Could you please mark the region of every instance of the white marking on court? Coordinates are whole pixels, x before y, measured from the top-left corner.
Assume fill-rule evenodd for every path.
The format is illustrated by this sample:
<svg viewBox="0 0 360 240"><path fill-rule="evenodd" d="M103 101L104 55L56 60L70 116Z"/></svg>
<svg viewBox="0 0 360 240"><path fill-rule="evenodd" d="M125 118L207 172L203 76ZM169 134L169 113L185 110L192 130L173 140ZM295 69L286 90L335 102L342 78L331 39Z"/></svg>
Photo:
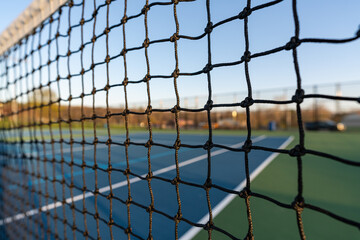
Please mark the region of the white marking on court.
<svg viewBox="0 0 360 240"><path fill-rule="evenodd" d="M39 213L39 209L33 209L24 213L20 213L13 216L5 218L0 220L0 226L20 220L25 218L31 216L35 215ZM82 200L93 196L93 193L87 192L88 193L77 195L72 198L70 197L65 200L68 204ZM179 164L179 167L183 167L194 163L207 158L208 154L204 154L197 157L184 161ZM46 212L59 207L63 205L61 201L57 201L59 202L52 203L41 207L41 212ZM152 175L159 175L170 171L176 169L176 164L154 171ZM111 185L113 190L127 185L127 180ZM224 153L230 151L226 149L222 149L211 152L211 156L213 157ZM99 188L99 192L102 193L110 191L110 186ZM252 140L253 143L258 142L267 138L263 135ZM130 183L134 183L139 182L142 178L135 177L130 179ZM233 148L241 147L244 143L244 141L231 146L229 147ZM144 174L140 177L145 178L147 174Z"/></svg>
<svg viewBox="0 0 360 240"><path fill-rule="evenodd" d="M253 181L271 162L280 154L274 152L263 162L250 174L250 181ZM225 198L214 207L212 211L213 218L214 218L238 195L234 194L228 194ZM202 228L196 227L192 227L178 240L188 240L194 238L197 233L201 231ZM293 141L294 137L290 136L278 149L283 149L285 148ZM246 179L245 179L234 189L232 190L237 191L241 191L246 185ZM205 224L208 222L209 218L209 214L207 214L197 223L201 224Z"/></svg>
<svg viewBox="0 0 360 240"><path fill-rule="evenodd" d="M79 152L83 150L90 150L94 149L94 146L80 146L76 147L73 147L72 149L69 147L63 147L63 149L58 149L53 152L56 154L58 154L62 152L64 153L75 152ZM142 139L143 138L138 138L140 139L131 140L131 141L137 143L144 144L150 139L146 138ZM108 148L108 145L107 145L100 144L96 146L97 149ZM169 144L169 141L163 140L157 140L156 142L158 143ZM186 143L194 143L198 144L198 142L190 142L186 141ZM41 153L40 152L40 156L42 156L45 154ZM122 139L125 141L125 138L119 138ZM113 137L113 139L118 139L115 137ZM112 147L113 147L118 145L112 145ZM36 155L36 152L34 152L32 153ZM51 153L52 152L48 153L51 154Z"/></svg>

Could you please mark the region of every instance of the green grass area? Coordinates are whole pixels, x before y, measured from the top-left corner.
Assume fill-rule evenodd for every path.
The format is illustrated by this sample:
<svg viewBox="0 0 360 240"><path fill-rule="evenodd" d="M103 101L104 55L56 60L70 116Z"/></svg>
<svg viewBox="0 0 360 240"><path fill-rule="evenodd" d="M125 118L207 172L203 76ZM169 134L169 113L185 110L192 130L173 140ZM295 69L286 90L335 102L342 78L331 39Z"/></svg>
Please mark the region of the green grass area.
<svg viewBox="0 0 360 240"><path fill-rule="evenodd" d="M304 197L306 202L331 211L341 216L360 222L360 167L355 167L336 162L330 159L307 155L303 157L303 173ZM295 211L282 208L270 202L252 196L251 201L251 207L255 239L299 239ZM287 155L279 155L251 184L251 190L271 197L286 203L291 203L297 193L297 164L295 159ZM348 131L346 132L306 132L306 148L325 152L351 160L360 161L360 131ZM303 212L303 220L305 233L308 239L360 239L360 230L355 227L340 222L320 213L305 208ZM245 238L248 228L246 213L246 206L243 199L235 198L214 220L215 225L228 231L240 239ZM254 135L291 135L295 136L294 141L288 146L289 150L298 143L297 131L283 132L271 132L253 131ZM216 231L212 231L212 239L229 239L224 235ZM194 239L208 239L208 233L203 229Z"/></svg>

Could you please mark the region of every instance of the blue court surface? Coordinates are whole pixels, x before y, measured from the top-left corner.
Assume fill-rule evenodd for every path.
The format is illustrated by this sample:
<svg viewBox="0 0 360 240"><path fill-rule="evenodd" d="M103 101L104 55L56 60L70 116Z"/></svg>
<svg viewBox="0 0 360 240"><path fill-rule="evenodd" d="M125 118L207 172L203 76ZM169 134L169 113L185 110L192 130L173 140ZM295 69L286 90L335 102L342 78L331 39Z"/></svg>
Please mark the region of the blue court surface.
<svg viewBox="0 0 360 240"><path fill-rule="evenodd" d="M6 181L2 179L0 202L9 203L18 206L18 211L12 210L3 210L0 219L1 231L6 231L8 225L17 223L30 229L41 236L45 234L43 229L51 229L50 238L54 239L56 231L61 239L65 239L64 232L71 240L75 235L82 240L83 236L79 231L72 231L71 227L75 222L76 228L85 231L85 223L90 236L96 239L98 235L98 229L102 239L111 239L110 227L103 221L96 222L93 216L97 210L100 217L108 222L110 214L110 200L103 196L110 193L109 173L97 169L97 181L99 192L103 195L98 195L96 204L94 195L90 192L83 193L80 189L86 184L87 189L95 190L95 173L94 169L86 167L84 171L78 166L74 165L72 170L68 164L35 162L16 160L7 162L7 166L11 165L48 177L49 181L39 180L35 177L19 175L6 171L6 164L2 167L1 176L13 179L14 183L26 184L31 189L26 191L15 184L4 185ZM211 175L212 183L229 189L240 190L245 186L244 152L234 152L213 147L211 161ZM128 183L125 175L118 171L111 171L111 183L113 194L116 198L112 200L112 218L116 224L111 227L112 234L115 239L127 239L127 234L119 227L128 228L128 213L126 205L118 200L119 199L126 201L128 197ZM184 181L202 185L206 182L208 166L206 149L180 147L179 156L180 178ZM204 188L180 184L179 190L180 194L182 216L190 221L206 223L208 219L208 205ZM154 200L154 209L175 217L179 209L175 185L158 179L152 179L151 184ZM172 180L176 177L175 156L175 150L157 146L151 146L150 156L153 175ZM149 232L149 212L135 204L130 204L130 216L132 232L142 239L147 239ZM175 221L153 211L152 220L152 234L155 239L175 239ZM131 172L144 177L148 174L147 148L130 144L128 154ZM148 207L151 201L148 182L139 178L130 175L130 186L132 201ZM270 152L252 150L249 155L250 176L255 177L277 155ZM38 149L25 144L21 151L44 159L44 151L48 160L54 158L61 161L61 149L60 144L54 144L54 154L51 144L37 144ZM283 148L290 143L291 138L279 137L253 136L253 145L275 148ZM232 195L211 187L210 198L212 210L215 214L225 207ZM111 145L111 160L112 168L126 170L125 146ZM79 144L73 144L72 150L68 144L63 144L63 155L66 162L73 160L76 164L82 164L83 154L83 146ZM215 143L241 149L246 136L216 136L212 137ZM99 144L96 149L96 156L98 167L104 169L108 168L109 151L107 145ZM197 145L203 145L209 137L205 135L196 135L184 134L180 136L182 144ZM182 239L189 239L195 234L197 229L184 221L180 221L178 228L178 236ZM154 133L153 142L169 145L174 145L176 134ZM94 146L85 146L84 158L87 166L94 166ZM134 133L130 135L131 142L144 143L148 142L148 133ZM64 197L69 204L63 205L50 199L32 193L31 188L37 192L48 193L52 198L56 195L60 202ZM64 193L60 181L53 184L50 180L54 178L61 180L64 171L66 184ZM113 142L124 142L125 136L115 136L111 137ZM27 205L16 199L15 195L19 195L31 204ZM43 228L33 223L34 219L45 224ZM62 221L64 214L68 224L65 229ZM69 186L72 182L76 186L71 193ZM82 212L84 204L88 213L84 216ZM77 210L72 211L70 206L73 202ZM98 139L105 142L107 137L103 136ZM53 219L54 214L59 216L58 221ZM87 137L86 141L92 141L92 137ZM5 190L14 194L4 194ZM47 216L46 211L50 212L51 216ZM138 239L132 235L131 239Z"/></svg>

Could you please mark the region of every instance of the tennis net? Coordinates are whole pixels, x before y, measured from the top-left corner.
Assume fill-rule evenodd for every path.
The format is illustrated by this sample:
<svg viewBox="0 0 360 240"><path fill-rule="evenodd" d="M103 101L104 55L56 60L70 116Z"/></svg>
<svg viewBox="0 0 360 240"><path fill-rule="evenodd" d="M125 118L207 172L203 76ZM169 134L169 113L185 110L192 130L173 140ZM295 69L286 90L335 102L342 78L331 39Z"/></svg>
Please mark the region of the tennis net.
<svg viewBox="0 0 360 240"><path fill-rule="evenodd" d="M306 202L303 196L302 162L304 154L319 156L359 168L359 162L313 150L305 146L305 134L302 116L302 105L304 100L318 98L329 100L360 103L360 97L313 94L306 94L303 89L298 57L298 48L305 43L346 44L360 39L360 30L352 37L342 39L300 38L300 24L296 0L291 1L294 30L293 36L281 46L254 53L250 52L249 23L252 14L270 9L287 1L277 0L255 5L249 0L238 10L236 15L223 16L221 20L212 22L213 1L174 0L170 1L144 1L140 4L125 0L121 1L108 0L104 1L48 1L53 8L39 7L12 27L21 34L10 34L1 39L0 76L1 120L0 150L1 172L0 234L3 239L29 238L42 239L88 238L93 239L159 239L162 235L153 229L161 229L164 222L171 223L171 237L179 239L189 227L206 230L210 239L214 230L231 239L254 239L254 231L250 198L259 198L277 205L281 208L294 210L301 240L306 238L301 212L306 208L359 228L360 223ZM297 193L292 203L285 203L264 194L251 191L251 173L248 166L252 164L251 154L254 150L286 155L297 160ZM295 106L299 143L293 148L288 150L258 145L252 134L251 109L258 104L287 105ZM292 98L283 100L257 99L253 94L249 61L286 51L291 51L296 85ZM245 199L247 224L247 236L238 236L214 224L212 191L219 191ZM214 113L218 109L234 109L244 109L246 116L246 137L240 146L229 146L224 143L214 141ZM244 187L239 190L212 182L213 158L215 151L239 152L243 155ZM213 63L213 34L234 22L242 24L244 44L235 51L243 51L243 55L233 61ZM234 67L244 69L243 85L247 90L246 97L227 103L215 103L213 97L213 83L220 80L214 72L219 69L230 69ZM206 178L202 184L181 178L183 163L179 157L185 149L198 149L204 151ZM180 101L179 80L186 78L205 78L207 98L203 106L186 107ZM189 144L182 141L181 114L205 114L207 136L203 144ZM182 6L202 8L204 15L204 31L182 36L179 10ZM187 217L184 204L196 204L196 195L190 203L183 203L182 192L186 187L197 188L205 200L207 215L206 223ZM180 70L185 63L179 60L180 51L193 51L184 42L200 42L204 47L204 66L194 71L184 72ZM164 114L172 118L176 134L171 144L158 141L154 138L155 123ZM173 33L166 37L150 38L155 31L150 20L151 14L158 15L161 8L172 14L172 22L165 23L160 20L156 24L170 25ZM172 108L152 108L152 92L161 93L162 84L171 84L175 100ZM175 178L161 176L165 170L154 165L154 151L159 148L170 150L171 170L175 170ZM158 74L151 67L160 61L159 69L167 63L160 60L152 49L164 45L165 53L173 56L172 72ZM131 117L143 117L143 127L147 133L141 141L132 140L129 135L139 130L131 128ZM136 169L133 165L132 150L144 153L140 157L145 159L146 169ZM139 96L144 97L148 103L145 109L132 108L130 102ZM156 197L159 190L169 186L173 191L173 199ZM176 213L166 211L160 206L166 202L175 205ZM141 181L143 197L135 197L137 189L132 185ZM146 235L135 228L145 219ZM112 127L119 123L124 128L121 137L117 136L117 129ZM124 107L115 107L118 100ZM116 192L121 186L124 190L120 193Z"/></svg>

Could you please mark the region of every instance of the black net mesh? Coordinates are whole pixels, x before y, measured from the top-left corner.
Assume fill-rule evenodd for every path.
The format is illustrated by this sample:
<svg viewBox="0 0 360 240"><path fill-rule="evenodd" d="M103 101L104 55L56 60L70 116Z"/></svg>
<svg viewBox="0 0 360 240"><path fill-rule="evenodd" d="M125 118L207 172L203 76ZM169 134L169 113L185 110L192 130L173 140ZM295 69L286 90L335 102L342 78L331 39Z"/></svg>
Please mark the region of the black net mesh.
<svg viewBox="0 0 360 240"><path fill-rule="evenodd" d="M232 240L240 237L214 225L210 190L214 189L238 196L245 201L247 211L248 233L241 238L254 239L250 202L250 198L259 198L295 212L300 238L305 239L306 232L303 227L302 211L306 208L325 214L329 217L359 228L360 223L335 214L321 207L308 204L303 197L302 157L306 154L319 156L357 167L360 163L307 148L304 143L305 135L301 107L304 99L313 98L348 101L360 104L360 98L334 95L308 94L303 91L297 52L299 45L315 43L343 44L360 39L360 30L354 37L343 39L300 38L296 0L291 1L294 29L293 37L281 46L261 52L251 53L248 30L248 23L252 13L280 4L282 0L272 1L255 6L248 0L244 9L239 9L239 14L225 18L218 22L212 22L211 14L213 10L210 0L205 1L207 21L204 31L194 36L181 35L177 12L177 7L182 4L191 4L192 0L181 0L150 2L146 0L143 9L136 9L136 14L130 15L127 8L129 1L70 1L62 6L31 33L5 52L0 59L0 97L2 102L0 151L1 167L1 181L0 222L2 238L19 239L70 238L83 237L91 239L109 238L114 239L155 239L154 224L162 224L153 220L155 215L161 215L163 220L172 223L174 227L172 236L177 239L181 237L177 231L181 225L206 229L210 239L213 231L220 231ZM281 202L261 193L251 191L249 167L251 150L276 152L297 160L297 194L291 203ZM251 109L258 104L291 104L296 106L299 141L294 149L288 150L260 146L252 142ZM277 53L282 51L291 51L297 86L291 99L283 100L256 99L253 95L251 77L249 73L249 62L253 59ZM246 139L241 147L232 147L213 141L213 113L217 108L243 108L246 112ZM212 152L214 148L243 153L246 182L246 187L239 191L212 182ZM238 61L217 63L212 62L212 33L233 21L240 21L244 26L245 52ZM247 91L247 98L231 103L214 103L212 96L212 70L225 67L236 66L244 68ZM207 77L208 97L205 107L187 108L181 104L178 88L178 77L196 77L201 75ZM201 184L182 179L179 158L179 150L188 148L205 150L206 156L206 181ZM179 116L183 113L206 113L208 130L207 140L202 144L192 145L181 142ZM178 56L178 44L182 41L198 41L204 39L207 44L207 65L195 72L182 72ZM192 221L182 211L182 185L200 189L206 197L208 218L205 224ZM148 13L164 7L171 8L175 26L173 35L160 39L149 39ZM166 75L153 75L150 67L152 63L149 51L153 45L172 44L172 52L175 62L174 71ZM175 123L176 137L171 145L154 141L152 116L156 114L172 114ZM152 108L151 83L157 79L172 82L176 101L173 108ZM152 148L165 148L174 151L170 158L176 172L175 178L165 178L152 170ZM177 194L172 200L177 206L177 214L162 211L155 197L158 188L153 186L154 181L173 186ZM132 85L146 87L147 106L145 110L133 109L128 105L128 89ZM140 79L129 78L127 59L133 52L140 52L145 60L145 75ZM129 122L132 116L144 116L147 139L141 142L131 140ZM131 168L129 153L131 147L141 148L147 163L146 175ZM135 21L142 21L145 37L143 43L137 46L126 41L129 33L127 26ZM147 222L147 235L142 235L133 227L136 222L135 208L142 212ZM132 197L133 182L144 182L142 190L148 199L148 205ZM113 121L123 121L125 128L123 140L112 136L112 125ZM120 93L124 106L121 110L112 107L109 96ZM124 178L124 195L113 194L120 176ZM117 17L109 17L114 2L122 4L122 12L117 12ZM127 221L119 221L112 213L121 206ZM99 163L98 149L106 149L106 163ZM110 39L114 34L118 39L117 49L110 47ZM97 108L95 103L98 96L103 96L103 108ZM122 76L111 75L111 68L121 68ZM74 149L82 151L81 160L73 156ZM112 150L116 147L124 149L121 156ZM122 166L114 164L117 158L125 159ZM86 154L92 154L91 161L86 161ZM93 201L92 207L88 206L87 201ZM92 175L91 179L86 177L89 171ZM79 175L82 181L75 180Z"/></svg>

